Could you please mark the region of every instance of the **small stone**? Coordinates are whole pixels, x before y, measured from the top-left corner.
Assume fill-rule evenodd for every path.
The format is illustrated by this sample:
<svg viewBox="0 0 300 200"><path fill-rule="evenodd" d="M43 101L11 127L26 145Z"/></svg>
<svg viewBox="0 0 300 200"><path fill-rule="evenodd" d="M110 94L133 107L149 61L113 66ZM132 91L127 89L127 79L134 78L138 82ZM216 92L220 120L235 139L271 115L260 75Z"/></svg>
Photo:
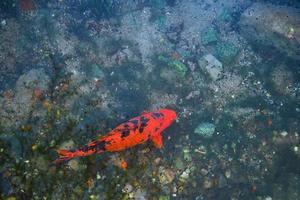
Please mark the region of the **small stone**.
<svg viewBox="0 0 300 200"><path fill-rule="evenodd" d="M133 186L131 184L127 183L122 190L123 193L129 193L133 191Z"/></svg>
<svg viewBox="0 0 300 200"><path fill-rule="evenodd" d="M159 170L159 180L162 185L168 184L172 182L173 181L175 177L175 173L170 169L166 169L162 167L160 167Z"/></svg>
<svg viewBox="0 0 300 200"><path fill-rule="evenodd" d="M230 170L226 170L225 172L225 176L228 180L231 176L231 171Z"/></svg>
<svg viewBox="0 0 300 200"><path fill-rule="evenodd" d="M194 131L194 133L195 133L202 136L207 138L211 137L214 133L215 132L215 128L216 128L214 124L206 122L202 123L200 123Z"/></svg>
<svg viewBox="0 0 300 200"><path fill-rule="evenodd" d="M179 181L180 181L184 183L188 180L189 176L189 172L185 170L181 175L180 174Z"/></svg>
<svg viewBox="0 0 300 200"><path fill-rule="evenodd" d="M203 168L200 170L201 174L201 175L206 176L208 174L208 170L207 170Z"/></svg>
<svg viewBox="0 0 300 200"><path fill-rule="evenodd" d="M36 145L35 143L34 145L32 145L31 149L33 150L31 151L36 151L38 147L37 143Z"/></svg>
<svg viewBox="0 0 300 200"><path fill-rule="evenodd" d="M68 162L68 166L75 171L78 171L79 169L79 161L77 159L73 159Z"/></svg>
<svg viewBox="0 0 300 200"><path fill-rule="evenodd" d="M91 200L96 200L97 198L97 196L95 195L91 195L89 196Z"/></svg>
<svg viewBox="0 0 300 200"><path fill-rule="evenodd" d="M294 152L297 153L299 152L299 146L294 146L293 149Z"/></svg>
<svg viewBox="0 0 300 200"><path fill-rule="evenodd" d="M285 137L289 134L288 133L287 131L283 131L279 134L283 137Z"/></svg>
<svg viewBox="0 0 300 200"><path fill-rule="evenodd" d="M139 189L133 193L133 199L142 200L146 200L146 192L142 191L144 190Z"/></svg>
<svg viewBox="0 0 300 200"><path fill-rule="evenodd" d="M1 21L1 25L4 26L8 25L7 24L6 20L5 19Z"/></svg>
<svg viewBox="0 0 300 200"><path fill-rule="evenodd" d="M161 161L162 159L159 157L155 159L154 162L157 166Z"/></svg>

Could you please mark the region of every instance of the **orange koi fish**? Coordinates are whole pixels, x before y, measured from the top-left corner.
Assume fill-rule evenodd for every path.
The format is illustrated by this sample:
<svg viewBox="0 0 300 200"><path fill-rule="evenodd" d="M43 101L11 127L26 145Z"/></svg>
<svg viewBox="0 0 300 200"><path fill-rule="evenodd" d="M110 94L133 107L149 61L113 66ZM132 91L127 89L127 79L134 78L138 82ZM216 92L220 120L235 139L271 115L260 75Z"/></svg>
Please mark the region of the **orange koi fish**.
<svg viewBox="0 0 300 200"><path fill-rule="evenodd" d="M64 161L67 161L73 158L87 156L95 153L99 154L105 152L115 152L124 150L135 146L143 143L151 139L157 148L161 148L163 144L162 139L162 132L168 127L169 127L176 118L176 112L172 110L168 109L161 109L154 112L145 112L140 116L133 118L128 121L121 124L111 131L106 135L85 145L84 146L74 150L66 150L62 149L58 151L60 157L53 162L58 164Z"/></svg>

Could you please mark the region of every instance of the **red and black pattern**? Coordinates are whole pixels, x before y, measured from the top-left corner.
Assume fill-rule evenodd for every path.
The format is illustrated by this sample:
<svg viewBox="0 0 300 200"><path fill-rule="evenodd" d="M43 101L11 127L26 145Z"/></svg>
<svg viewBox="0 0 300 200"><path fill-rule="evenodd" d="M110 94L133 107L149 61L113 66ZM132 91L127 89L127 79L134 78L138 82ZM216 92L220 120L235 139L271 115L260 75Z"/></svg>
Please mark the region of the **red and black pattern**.
<svg viewBox="0 0 300 200"><path fill-rule="evenodd" d="M114 129L106 135L79 148L74 150L58 150L60 158L55 161L55 163L61 163L62 161L66 161L72 158L77 157L87 156L96 153L110 152L119 151L132 147L145 142L150 139L152 140L156 147L161 148L162 146L162 139L161 134L163 130L170 126L172 122L176 119L176 112L172 110L166 109L161 109L154 112L146 112L139 116L119 125Z"/></svg>

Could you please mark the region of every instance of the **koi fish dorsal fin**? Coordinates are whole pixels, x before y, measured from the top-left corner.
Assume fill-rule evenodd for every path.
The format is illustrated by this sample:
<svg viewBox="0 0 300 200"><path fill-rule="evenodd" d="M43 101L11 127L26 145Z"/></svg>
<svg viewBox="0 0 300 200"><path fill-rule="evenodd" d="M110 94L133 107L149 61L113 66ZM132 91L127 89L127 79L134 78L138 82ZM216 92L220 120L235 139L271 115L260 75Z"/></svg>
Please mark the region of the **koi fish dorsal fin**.
<svg viewBox="0 0 300 200"><path fill-rule="evenodd" d="M151 138L155 146L155 147L160 148L162 148L163 145L162 136L161 134L157 134Z"/></svg>

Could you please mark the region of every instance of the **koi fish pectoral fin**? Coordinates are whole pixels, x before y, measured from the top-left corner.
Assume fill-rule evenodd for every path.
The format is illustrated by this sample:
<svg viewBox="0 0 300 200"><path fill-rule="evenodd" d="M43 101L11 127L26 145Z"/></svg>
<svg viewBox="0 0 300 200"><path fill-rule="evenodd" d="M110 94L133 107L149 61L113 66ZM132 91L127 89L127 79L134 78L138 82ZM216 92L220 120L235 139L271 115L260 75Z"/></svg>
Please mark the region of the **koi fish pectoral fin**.
<svg viewBox="0 0 300 200"><path fill-rule="evenodd" d="M162 148L163 144L162 138L161 134L158 134L156 135L151 138L155 146L155 147L160 148Z"/></svg>

